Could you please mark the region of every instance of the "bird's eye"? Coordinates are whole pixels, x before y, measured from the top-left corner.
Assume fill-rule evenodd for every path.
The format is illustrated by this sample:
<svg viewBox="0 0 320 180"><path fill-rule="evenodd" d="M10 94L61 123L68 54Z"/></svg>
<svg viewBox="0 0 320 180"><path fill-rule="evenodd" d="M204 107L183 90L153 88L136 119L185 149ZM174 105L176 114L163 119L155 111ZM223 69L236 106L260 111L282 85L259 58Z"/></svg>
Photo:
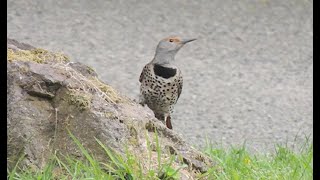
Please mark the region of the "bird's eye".
<svg viewBox="0 0 320 180"><path fill-rule="evenodd" d="M171 39L170 38L169 42L173 42L175 40Z"/></svg>

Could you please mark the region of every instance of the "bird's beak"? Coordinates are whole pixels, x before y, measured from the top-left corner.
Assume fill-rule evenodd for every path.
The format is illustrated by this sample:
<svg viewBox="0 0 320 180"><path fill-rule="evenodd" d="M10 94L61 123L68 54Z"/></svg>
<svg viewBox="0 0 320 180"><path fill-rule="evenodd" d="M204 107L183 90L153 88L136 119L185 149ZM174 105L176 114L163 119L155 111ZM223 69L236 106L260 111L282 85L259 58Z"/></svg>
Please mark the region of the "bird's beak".
<svg viewBox="0 0 320 180"><path fill-rule="evenodd" d="M180 42L183 44L185 44L193 41L197 39L193 38L191 39L184 39Z"/></svg>

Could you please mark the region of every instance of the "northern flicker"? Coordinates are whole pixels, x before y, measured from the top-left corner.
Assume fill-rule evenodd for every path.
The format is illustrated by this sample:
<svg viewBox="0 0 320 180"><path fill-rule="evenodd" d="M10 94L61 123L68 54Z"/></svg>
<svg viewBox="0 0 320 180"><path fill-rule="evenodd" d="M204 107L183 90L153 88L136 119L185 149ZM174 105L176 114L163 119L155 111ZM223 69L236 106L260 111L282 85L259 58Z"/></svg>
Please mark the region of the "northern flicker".
<svg viewBox="0 0 320 180"><path fill-rule="evenodd" d="M175 58L176 53L187 43L197 39L182 39L179 37L169 37L160 41L156 49L155 55L152 61L145 65L141 73L139 80L141 84L140 89L140 96L139 103L144 106L146 104L154 113L155 117L165 123L168 128L172 130L171 119L171 114L178 99L182 91L183 82L183 78L180 69L174 64Z"/></svg>

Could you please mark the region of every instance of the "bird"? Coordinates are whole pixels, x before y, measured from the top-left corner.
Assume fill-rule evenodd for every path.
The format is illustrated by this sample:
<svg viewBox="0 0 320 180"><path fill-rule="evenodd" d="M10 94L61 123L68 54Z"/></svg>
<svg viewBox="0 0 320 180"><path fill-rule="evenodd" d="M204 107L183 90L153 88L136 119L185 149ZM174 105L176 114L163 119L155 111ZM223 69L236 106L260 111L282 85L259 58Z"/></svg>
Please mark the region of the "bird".
<svg viewBox="0 0 320 180"><path fill-rule="evenodd" d="M153 112L155 117L159 120L166 125L167 128L172 129L171 118L171 114L173 113L174 107L178 100L181 94L183 85L183 77L181 71L175 64L175 56L180 49L186 44L195 40L195 38L183 39L178 36L169 36L169 37L162 39L158 44L156 48L155 54L153 59L143 67L142 71L139 78L140 86L139 103L143 106L147 105Z"/></svg>

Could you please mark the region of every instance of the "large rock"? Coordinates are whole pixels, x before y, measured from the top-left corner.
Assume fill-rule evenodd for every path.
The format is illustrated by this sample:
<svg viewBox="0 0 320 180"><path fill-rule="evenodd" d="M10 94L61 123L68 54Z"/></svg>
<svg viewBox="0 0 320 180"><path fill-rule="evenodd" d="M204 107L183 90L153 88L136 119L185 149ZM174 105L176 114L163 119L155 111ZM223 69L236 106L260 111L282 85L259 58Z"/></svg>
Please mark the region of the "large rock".
<svg viewBox="0 0 320 180"><path fill-rule="evenodd" d="M175 132L167 128L138 104L119 93L111 87L101 82L94 71L89 67L82 64L69 62L68 58L63 54L50 52L21 43L11 39L7 39L8 50L7 81L7 107L8 155L8 167L12 167L23 154L26 158L20 164L35 168L40 168L44 166L52 152L56 151L70 155L81 156L79 150L68 134L67 129L80 140L82 144L99 158L106 157L101 148L95 140L95 137L118 153L123 154L126 146L129 150L140 158L142 162L146 162L147 152L147 139L152 140L157 129L163 153L168 154L177 154L181 156L180 160L189 165L188 171L196 171L204 172L212 163L207 157L192 147Z"/></svg>

